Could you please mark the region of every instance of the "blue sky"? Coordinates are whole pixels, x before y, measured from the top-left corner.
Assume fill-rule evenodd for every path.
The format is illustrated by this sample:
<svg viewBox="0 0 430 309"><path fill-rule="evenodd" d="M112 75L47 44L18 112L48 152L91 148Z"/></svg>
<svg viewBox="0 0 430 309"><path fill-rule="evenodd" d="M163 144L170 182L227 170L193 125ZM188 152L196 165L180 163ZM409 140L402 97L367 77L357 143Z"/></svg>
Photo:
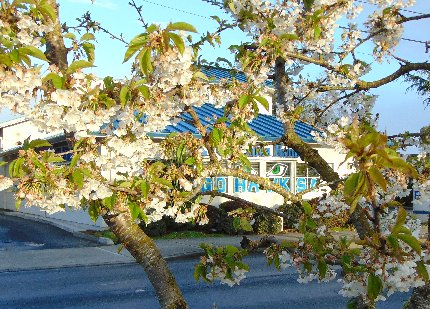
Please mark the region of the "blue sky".
<svg viewBox="0 0 430 309"><path fill-rule="evenodd" d="M413 92L406 92L407 84L401 81L397 81L374 91L379 97L374 111L380 113L379 129L386 130L390 135L407 130L412 131L418 131L422 126L430 124L430 107L426 108L421 98ZM95 0L93 4L88 0L59 0L61 19L71 25L75 24L75 18L80 16L89 10L94 19L100 22L103 27L107 28L117 35L123 34L124 38L128 41L137 34L143 32L143 27L137 20L138 15L128 4L129 0ZM215 29L218 24L209 17L213 15L223 16L222 11L199 0L134 0L137 4L143 6L143 16L148 23L156 22L162 24L166 24L171 21L185 21L193 24L201 34ZM123 43L110 39L107 35L99 33L97 37L96 59L94 71L99 77L110 75L119 78L123 78L129 75L129 63L121 64L126 47ZM238 31L228 31L223 34L221 48L215 49L209 46L204 48L201 53L204 58L212 61L219 57L229 57L228 46L247 39ZM430 61L430 53L426 54L424 44L406 41L402 41L397 49L397 56L415 61ZM430 21L423 22L412 22L406 26L406 30L403 37L422 41L430 40ZM378 65L377 70L367 78L372 80L394 71L397 67L395 61L390 64ZM430 5L428 0L417 0L415 6L411 10L422 13L430 13ZM0 122L12 118L9 113L2 111ZM371 54L371 50L363 50L363 57L367 53ZM407 16L413 15L409 12L403 13Z"/></svg>

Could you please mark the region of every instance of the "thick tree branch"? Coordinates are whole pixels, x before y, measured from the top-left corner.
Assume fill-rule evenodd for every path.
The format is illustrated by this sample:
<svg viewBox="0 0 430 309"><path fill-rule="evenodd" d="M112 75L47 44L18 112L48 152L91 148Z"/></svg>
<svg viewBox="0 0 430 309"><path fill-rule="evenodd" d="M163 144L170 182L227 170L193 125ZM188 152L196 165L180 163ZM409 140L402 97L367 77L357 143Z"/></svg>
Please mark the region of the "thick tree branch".
<svg viewBox="0 0 430 309"><path fill-rule="evenodd" d="M139 264L143 266L148 277L156 292L161 308L166 309L186 309L188 307L172 274L169 269L167 264L153 240L145 234L141 228L133 221L129 212L121 213L116 213L104 212L103 218L110 229L124 245Z"/></svg>
<svg viewBox="0 0 430 309"><path fill-rule="evenodd" d="M283 196L285 200L294 202L298 201L294 194L293 194L285 188L279 185L274 183L267 178L263 178L257 175L253 175L240 169L230 168L225 167L221 166L213 166L208 168L209 172L208 176L232 176L251 181L259 185L260 189L267 190L271 190Z"/></svg>
<svg viewBox="0 0 430 309"><path fill-rule="evenodd" d="M260 210L264 212L270 213L283 218L285 219L289 219L289 216L265 206L260 205L250 201L248 201L239 197L230 195L231 194L222 193L215 190L211 191L201 192L196 195L205 196L210 196L215 197L217 196L227 198L233 201L235 201L248 205L253 208L257 210Z"/></svg>
<svg viewBox="0 0 430 309"><path fill-rule="evenodd" d="M60 70L64 72L68 67L67 58L68 51L65 46L64 41L62 35L62 30L61 25L59 19L59 9L57 4L55 0L46 0L54 9L56 13L57 19L52 23L54 24L53 31L45 34L46 42L46 49L45 54L50 63L56 65Z"/></svg>

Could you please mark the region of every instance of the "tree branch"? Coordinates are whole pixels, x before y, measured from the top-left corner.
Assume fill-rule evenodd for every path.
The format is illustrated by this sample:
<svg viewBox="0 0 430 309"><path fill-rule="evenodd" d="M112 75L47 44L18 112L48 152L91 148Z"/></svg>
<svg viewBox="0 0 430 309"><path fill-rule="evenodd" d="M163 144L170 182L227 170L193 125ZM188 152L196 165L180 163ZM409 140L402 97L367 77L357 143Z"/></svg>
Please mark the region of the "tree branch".
<svg viewBox="0 0 430 309"><path fill-rule="evenodd" d="M289 216L285 214L272 209L265 206L260 205L250 201L248 201L239 197L233 196L229 194L219 192L215 190L211 190L213 191L199 192L197 195L203 196L208 195L214 197L218 196L221 197L227 198L233 201L235 201L248 205L253 208L257 210L260 210L264 212L270 213L283 218L285 219L289 219Z"/></svg>

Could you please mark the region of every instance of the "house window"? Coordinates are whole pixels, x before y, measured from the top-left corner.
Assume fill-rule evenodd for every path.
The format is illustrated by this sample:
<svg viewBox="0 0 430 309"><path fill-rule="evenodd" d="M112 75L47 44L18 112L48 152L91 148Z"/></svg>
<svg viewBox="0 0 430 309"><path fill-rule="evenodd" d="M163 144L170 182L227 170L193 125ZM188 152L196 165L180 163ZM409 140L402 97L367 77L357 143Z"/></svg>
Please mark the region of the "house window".
<svg viewBox="0 0 430 309"><path fill-rule="evenodd" d="M296 168L296 192L301 192L308 189L315 187L320 177L317 171L313 168L309 166L305 163L297 163ZM330 163L331 167L334 165Z"/></svg>

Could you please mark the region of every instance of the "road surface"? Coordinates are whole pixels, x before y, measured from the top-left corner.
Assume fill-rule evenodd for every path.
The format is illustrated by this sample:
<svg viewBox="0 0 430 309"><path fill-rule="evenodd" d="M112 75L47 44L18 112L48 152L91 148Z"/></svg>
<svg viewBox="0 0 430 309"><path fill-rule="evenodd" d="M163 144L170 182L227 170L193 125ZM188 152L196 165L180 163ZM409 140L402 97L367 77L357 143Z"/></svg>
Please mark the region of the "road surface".
<svg viewBox="0 0 430 309"><path fill-rule="evenodd" d="M115 308L131 309L136 308L159 308L154 292L142 268L135 264L119 265L84 267L75 267L45 270L6 272L0 273L0 308L4 309L13 308ZM170 265L191 308L203 309L224 308L234 309L243 308L262 308L279 309L292 308L309 309L313 308L326 309L346 308L346 299L336 294L340 286L336 281L325 284L314 283L303 285L297 283L295 274L291 270L279 272L270 267L266 267L264 259L260 256L251 256L248 261L253 270L241 284L232 288L218 283L208 284L200 282L196 283L193 278L193 268L197 260L192 259L169 261ZM380 303L377 308L386 309L400 309L407 295L400 293L389 298L388 302Z"/></svg>

